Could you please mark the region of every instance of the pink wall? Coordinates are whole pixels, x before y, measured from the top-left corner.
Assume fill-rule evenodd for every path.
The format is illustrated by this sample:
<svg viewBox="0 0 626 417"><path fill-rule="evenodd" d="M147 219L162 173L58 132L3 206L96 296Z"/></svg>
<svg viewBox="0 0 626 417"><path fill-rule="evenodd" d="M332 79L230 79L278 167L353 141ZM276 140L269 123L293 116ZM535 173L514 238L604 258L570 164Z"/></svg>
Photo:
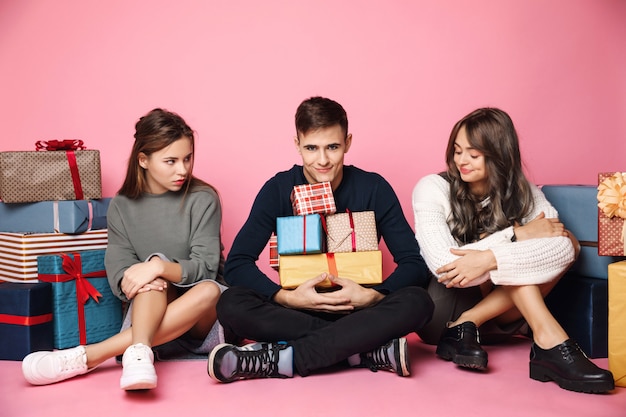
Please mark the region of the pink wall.
<svg viewBox="0 0 626 417"><path fill-rule="evenodd" d="M396 189L411 224L410 193L419 176L442 169L445 141L454 122L478 106L498 106L509 112L518 126L529 176L537 183L595 183L597 171L626 170L626 3L622 0L449 0L444 2L408 0L364 1L212 1L176 0L85 2L81 0L0 0L0 124L2 131L0 150L30 150L39 139L80 138L101 153L105 196L112 196L121 183L137 117L158 106L178 112L199 132L195 172L220 188L224 205L224 242L228 249L258 190L267 177L300 161L292 145L294 113L299 101L312 95L324 95L340 101L348 110L354 142L346 162L383 174Z"/></svg>

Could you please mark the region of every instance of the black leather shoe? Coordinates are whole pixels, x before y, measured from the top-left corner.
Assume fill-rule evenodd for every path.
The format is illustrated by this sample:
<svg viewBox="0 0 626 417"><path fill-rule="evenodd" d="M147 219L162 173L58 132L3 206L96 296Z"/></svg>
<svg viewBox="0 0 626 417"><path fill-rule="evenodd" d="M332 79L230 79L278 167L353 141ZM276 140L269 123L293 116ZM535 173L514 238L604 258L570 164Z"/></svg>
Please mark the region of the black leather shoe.
<svg viewBox="0 0 626 417"><path fill-rule="evenodd" d="M488 354L480 347L478 328L474 323L468 321L450 328L446 327L437 345L436 354L444 360L452 361L459 366L473 369L482 370L486 369L488 360Z"/></svg>
<svg viewBox="0 0 626 417"><path fill-rule="evenodd" d="M600 368L590 361L585 354L574 340L570 339L548 350L544 350L533 343L530 354L530 378L543 382L552 381L556 382L561 388L572 391L590 393L603 393L614 389L614 379L611 372Z"/></svg>

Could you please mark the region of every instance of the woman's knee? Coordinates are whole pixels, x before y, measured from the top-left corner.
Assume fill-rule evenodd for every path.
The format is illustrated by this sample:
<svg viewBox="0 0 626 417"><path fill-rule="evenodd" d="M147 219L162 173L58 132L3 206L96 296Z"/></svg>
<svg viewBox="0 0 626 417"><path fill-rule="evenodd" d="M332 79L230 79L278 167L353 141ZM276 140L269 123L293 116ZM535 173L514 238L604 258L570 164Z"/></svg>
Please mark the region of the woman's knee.
<svg viewBox="0 0 626 417"><path fill-rule="evenodd" d="M187 294L192 295L194 299L194 304L199 306L203 306L203 309L215 309L217 303L221 293L221 291L217 284L207 281L205 282L201 282L195 285L187 291Z"/></svg>

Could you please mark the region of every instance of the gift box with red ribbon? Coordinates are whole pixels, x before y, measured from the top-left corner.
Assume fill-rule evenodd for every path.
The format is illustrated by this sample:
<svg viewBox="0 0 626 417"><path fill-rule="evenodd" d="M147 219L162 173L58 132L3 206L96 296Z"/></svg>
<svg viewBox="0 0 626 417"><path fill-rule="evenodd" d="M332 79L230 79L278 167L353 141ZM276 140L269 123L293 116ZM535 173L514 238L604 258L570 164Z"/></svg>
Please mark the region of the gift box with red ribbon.
<svg viewBox="0 0 626 417"><path fill-rule="evenodd" d="M378 239L376 226L375 213L372 211L352 212L348 210L344 213L338 213L326 216L327 252L344 252L373 251L378 250Z"/></svg>
<svg viewBox="0 0 626 417"><path fill-rule="evenodd" d="M279 257L278 250L277 237L275 233L273 233L270 238L268 244L269 242L269 264L272 269L277 270L279 269Z"/></svg>
<svg viewBox="0 0 626 417"><path fill-rule="evenodd" d="M382 283L382 253L378 251L369 251L367 252L325 253L319 254L280 256L279 261L279 269L280 285L286 289L294 289L306 281L326 272L332 275L351 280L362 285L374 285ZM329 280L325 280L317 286L323 288L329 288L333 286Z"/></svg>
<svg viewBox="0 0 626 417"><path fill-rule="evenodd" d="M19 203L62 200L101 199L101 171L99 150L86 150L81 140L65 140L63 141L40 141L36 143L36 151L14 151L0 152L0 199L6 203Z"/></svg>
<svg viewBox="0 0 626 417"><path fill-rule="evenodd" d="M277 218L277 249L279 255L315 254L323 252L324 248L324 233L322 225L324 219L322 215L315 214L309 215L281 217Z"/></svg>
<svg viewBox="0 0 626 417"><path fill-rule="evenodd" d="M37 260L38 256L54 254L61 252L106 249L108 240L108 229L94 230L79 234L47 233L0 233L0 279L5 281L25 283L30 282L37 282L38 278L37 271Z"/></svg>
<svg viewBox="0 0 626 417"><path fill-rule="evenodd" d="M293 189L291 195L291 199L294 215L325 214L332 214L336 212L336 206L330 182L321 182L321 183L297 185Z"/></svg>
<svg viewBox="0 0 626 417"><path fill-rule="evenodd" d="M626 173L618 172L613 173L600 173L598 177L599 181L597 198L598 202L598 254L602 256L626 256Z"/></svg>
<svg viewBox="0 0 626 417"><path fill-rule="evenodd" d="M28 354L35 351L53 349L53 322L51 288L51 284L45 283L22 284L4 282L0 284L0 360L15 360L20 361Z"/></svg>
<svg viewBox="0 0 626 417"><path fill-rule="evenodd" d="M120 299L113 295L109 286L104 265L105 250L94 250L90 251L65 253L38 257L38 277L40 281L52 283L52 298L54 337L54 347L60 349L99 342L119 332L122 321L122 304Z"/></svg>

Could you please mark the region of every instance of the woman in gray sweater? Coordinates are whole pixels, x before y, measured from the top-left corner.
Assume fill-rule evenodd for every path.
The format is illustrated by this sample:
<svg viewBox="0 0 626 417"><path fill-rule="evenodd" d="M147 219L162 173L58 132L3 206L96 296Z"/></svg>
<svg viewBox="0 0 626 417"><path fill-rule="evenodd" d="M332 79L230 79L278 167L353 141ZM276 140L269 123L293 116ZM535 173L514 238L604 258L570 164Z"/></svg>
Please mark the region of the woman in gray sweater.
<svg viewBox="0 0 626 417"><path fill-rule="evenodd" d="M120 387L125 390L151 389L156 387L157 379L152 348L180 337L195 340L197 351L208 352L220 339L220 327L216 320L215 306L222 291L223 248L220 235L221 211L219 196L213 187L192 175L194 143L194 132L178 114L155 108L136 123L135 139L124 183L110 205L107 215L109 240L105 258L107 275L113 293L124 301L130 301L130 308L121 332L99 343L51 352L35 352L24 358L22 366L24 377L33 385L43 385L58 382L90 371L109 358L123 354Z"/></svg>

